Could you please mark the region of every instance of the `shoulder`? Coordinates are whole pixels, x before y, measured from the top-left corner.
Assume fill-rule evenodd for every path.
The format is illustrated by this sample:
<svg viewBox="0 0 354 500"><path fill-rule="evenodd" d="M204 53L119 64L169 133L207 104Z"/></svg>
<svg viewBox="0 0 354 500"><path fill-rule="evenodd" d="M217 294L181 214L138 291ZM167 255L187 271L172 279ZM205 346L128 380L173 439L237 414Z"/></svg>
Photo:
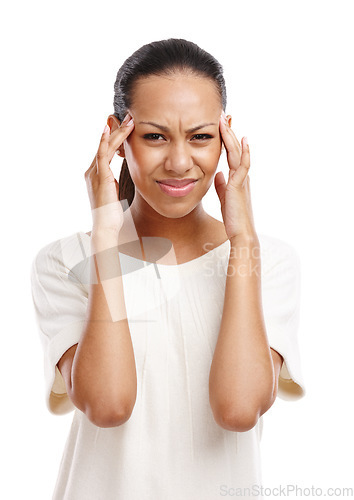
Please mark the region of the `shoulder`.
<svg viewBox="0 0 354 500"><path fill-rule="evenodd" d="M52 241L39 248L39 249L32 260L32 269L42 270L61 265L70 270L88 255L89 243L89 239L87 233L79 231Z"/></svg>

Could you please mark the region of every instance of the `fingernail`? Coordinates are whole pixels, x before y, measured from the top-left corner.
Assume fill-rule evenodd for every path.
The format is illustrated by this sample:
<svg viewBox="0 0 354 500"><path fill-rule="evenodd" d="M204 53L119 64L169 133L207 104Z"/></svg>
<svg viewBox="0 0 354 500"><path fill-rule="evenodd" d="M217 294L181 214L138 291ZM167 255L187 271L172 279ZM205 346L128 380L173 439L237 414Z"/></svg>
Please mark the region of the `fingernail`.
<svg viewBox="0 0 354 500"><path fill-rule="evenodd" d="M103 133L107 133L110 129L108 125L106 123Z"/></svg>
<svg viewBox="0 0 354 500"><path fill-rule="evenodd" d="M221 117L223 121L223 122L227 124L227 118L225 112L223 111L221 115Z"/></svg>
<svg viewBox="0 0 354 500"><path fill-rule="evenodd" d="M131 123L132 118L129 112L128 112L124 118L124 119L122 123L122 125L130 124L130 121ZM129 122L129 123L127 123L129 119L130 117L131 119Z"/></svg>
<svg viewBox="0 0 354 500"><path fill-rule="evenodd" d="M244 145L247 146L248 146L248 142L247 137L244 137L243 140Z"/></svg>

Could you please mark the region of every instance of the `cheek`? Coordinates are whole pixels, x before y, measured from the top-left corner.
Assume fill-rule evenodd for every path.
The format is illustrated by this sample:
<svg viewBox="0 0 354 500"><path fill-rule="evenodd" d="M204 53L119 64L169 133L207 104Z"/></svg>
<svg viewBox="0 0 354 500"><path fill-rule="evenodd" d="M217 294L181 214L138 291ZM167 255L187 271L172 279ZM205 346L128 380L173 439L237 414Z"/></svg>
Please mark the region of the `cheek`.
<svg viewBox="0 0 354 500"><path fill-rule="evenodd" d="M195 158L200 164L207 168L209 172L213 172L216 170L219 160L221 153L221 143L216 142L208 147L202 148L196 153Z"/></svg>
<svg viewBox="0 0 354 500"><path fill-rule="evenodd" d="M138 189L144 185L151 174L151 172L153 169L154 162L149 153L148 148L143 146L134 139L134 137L129 137L125 142L125 156L129 166L129 171L132 179L134 183Z"/></svg>
<svg viewBox="0 0 354 500"><path fill-rule="evenodd" d="M141 153L138 146L137 148L137 142L135 138L134 137L134 132L124 141L124 145L125 155L130 166L138 161L141 154Z"/></svg>
<svg viewBox="0 0 354 500"><path fill-rule="evenodd" d="M125 149L127 160L130 165L145 167L147 165L152 165L161 158L161 151L157 148L146 147L148 146L139 139L136 139L133 135L126 140L127 146Z"/></svg>

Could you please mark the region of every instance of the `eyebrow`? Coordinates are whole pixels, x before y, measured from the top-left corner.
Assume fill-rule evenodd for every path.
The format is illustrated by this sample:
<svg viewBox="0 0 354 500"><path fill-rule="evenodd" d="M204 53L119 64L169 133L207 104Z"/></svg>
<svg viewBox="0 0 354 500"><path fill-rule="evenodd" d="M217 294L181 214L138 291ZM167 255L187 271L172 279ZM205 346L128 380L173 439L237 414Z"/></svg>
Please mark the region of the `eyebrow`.
<svg viewBox="0 0 354 500"><path fill-rule="evenodd" d="M158 124L153 122L147 121L142 121L138 123L141 124L148 124L160 129L166 132L169 132L170 130L169 128ZM187 133L191 133L195 131L210 125L218 125L215 123L206 123L202 124L192 128L185 131Z"/></svg>

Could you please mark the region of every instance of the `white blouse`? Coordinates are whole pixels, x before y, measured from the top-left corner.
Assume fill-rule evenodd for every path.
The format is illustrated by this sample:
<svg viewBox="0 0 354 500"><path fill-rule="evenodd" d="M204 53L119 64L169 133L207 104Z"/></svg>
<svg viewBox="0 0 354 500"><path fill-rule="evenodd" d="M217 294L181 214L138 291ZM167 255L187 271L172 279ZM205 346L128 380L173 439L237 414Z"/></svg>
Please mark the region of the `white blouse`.
<svg viewBox="0 0 354 500"><path fill-rule="evenodd" d="M83 329L88 301L90 270L90 236L81 231L50 243L39 250L32 263L31 280L35 315L44 355L45 399L49 412L59 415L74 411L72 425L65 445L53 496L53 500L217 500L241 488L251 492L242 498L263 498L254 488L261 487L260 446L263 418L249 431L239 432L225 430L215 422L209 402L208 385L209 373L221 321L230 248L229 240L198 258L179 265L165 265L148 262L120 253L126 311L135 355L137 378L137 398L131 417L122 425L110 428L96 427L68 398L64 381L56 365L63 353L79 341ZM278 397L289 400L299 399L305 395L297 336L299 321L300 287L300 259L294 248L284 241L258 233L261 250L261 275L263 311L269 345L284 357L279 380Z"/></svg>

